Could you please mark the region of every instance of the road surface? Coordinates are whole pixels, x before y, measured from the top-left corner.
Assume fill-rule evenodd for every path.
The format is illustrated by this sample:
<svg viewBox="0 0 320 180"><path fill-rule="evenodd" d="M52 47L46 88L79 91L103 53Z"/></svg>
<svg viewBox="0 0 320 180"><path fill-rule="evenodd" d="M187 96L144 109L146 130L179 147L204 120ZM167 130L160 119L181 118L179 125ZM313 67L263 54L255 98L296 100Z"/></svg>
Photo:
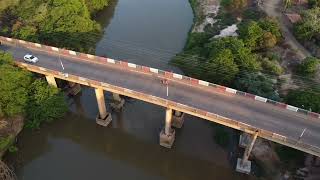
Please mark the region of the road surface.
<svg viewBox="0 0 320 180"><path fill-rule="evenodd" d="M169 81L169 92L167 98L167 87L160 83L159 79L153 76L117 68L113 66L98 64L94 62L84 61L77 60L71 57L61 56L61 60L65 69L63 72L76 75L90 79L108 83L114 85L170 100L229 118L266 130L297 140L306 127L303 137L299 141L313 146L320 147L320 119L284 109L279 107L240 96L217 92L188 85L178 81ZM62 71L61 64L57 55L47 53L36 49L32 50L20 47L1 45L0 49L7 51L13 54L16 61L23 61L23 56L27 53L31 53L39 58L38 66L57 71ZM194 131L196 136L197 129Z"/></svg>

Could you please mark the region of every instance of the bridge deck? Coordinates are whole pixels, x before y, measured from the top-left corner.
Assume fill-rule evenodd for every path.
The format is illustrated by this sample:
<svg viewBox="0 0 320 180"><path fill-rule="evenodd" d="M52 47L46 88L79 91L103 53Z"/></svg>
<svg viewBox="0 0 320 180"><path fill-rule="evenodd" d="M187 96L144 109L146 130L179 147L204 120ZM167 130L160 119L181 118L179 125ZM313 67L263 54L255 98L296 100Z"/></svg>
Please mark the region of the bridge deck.
<svg viewBox="0 0 320 180"><path fill-rule="evenodd" d="M211 91L208 89L190 85L181 81L169 80L169 96L166 95L166 86L160 83L159 78L154 76L141 73L123 68L118 68L114 66L106 64L104 65L90 61L78 60L77 57L63 56L62 54L61 59L65 68L65 72L71 74L126 88L143 93L166 99L213 113L248 124L255 127L273 132L287 137L293 139L298 139L304 128L307 130L299 141L316 147L320 147L320 119L295 112L266 103L252 100L241 96L215 91ZM57 54L44 52L38 49L30 49L20 46L14 46L2 44L0 49L11 52L16 60L22 62L23 56L27 53L31 53L38 57L40 61L35 65L57 71L62 71L61 65Z"/></svg>

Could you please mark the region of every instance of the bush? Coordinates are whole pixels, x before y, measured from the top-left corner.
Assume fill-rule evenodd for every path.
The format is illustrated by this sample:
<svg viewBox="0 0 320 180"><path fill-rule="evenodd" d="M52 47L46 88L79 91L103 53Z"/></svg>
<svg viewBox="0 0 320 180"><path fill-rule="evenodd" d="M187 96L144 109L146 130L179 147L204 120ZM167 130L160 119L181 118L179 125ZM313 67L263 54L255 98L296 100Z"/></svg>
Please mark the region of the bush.
<svg viewBox="0 0 320 180"><path fill-rule="evenodd" d="M52 121L60 118L64 115L67 110L67 105L64 99L63 95L59 90L59 89L49 85L45 81L37 80L33 82L29 91L29 94L31 97L27 110L27 118L26 127L33 129L39 128L42 122L52 122Z"/></svg>
<svg viewBox="0 0 320 180"><path fill-rule="evenodd" d="M308 110L312 110L312 111L320 113L320 98L319 94L320 92L316 92L312 90L291 90L288 94L285 99L286 103L298 107Z"/></svg>
<svg viewBox="0 0 320 180"><path fill-rule="evenodd" d="M225 7L226 8L230 8L232 10L238 10L243 8L247 6L248 0L221 0L221 6Z"/></svg>
<svg viewBox="0 0 320 180"><path fill-rule="evenodd" d="M315 8L303 11L302 15L301 13L302 19L302 20L295 25L294 28L295 33L299 39L308 40L310 40L318 35L319 35L320 31L320 17L319 19L320 13L320 7L317 7Z"/></svg>
<svg viewBox="0 0 320 180"><path fill-rule="evenodd" d="M303 60L303 61L297 68L298 73L302 75L311 77L315 75L317 73L319 66L320 60L314 57L308 57Z"/></svg>
<svg viewBox="0 0 320 180"><path fill-rule="evenodd" d="M281 75L283 73L283 69L277 61L271 61L267 58L264 58L262 61L262 65L263 69L269 73L273 74L274 75Z"/></svg>
<svg viewBox="0 0 320 180"><path fill-rule="evenodd" d="M278 94L275 91L275 85L272 81L272 80L267 77L266 76L255 73L244 73L236 79L235 84L236 89L253 94L264 97L274 100L278 101L280 99Z"/></svg>
<svg viewBox="0 0 320 180"><path fill-rule="evenodd" d="M266 16L263 11L260 10L256 8L248 8L242 12L242 16L244 20L252 20L257 21L262 18Z"/></svg>

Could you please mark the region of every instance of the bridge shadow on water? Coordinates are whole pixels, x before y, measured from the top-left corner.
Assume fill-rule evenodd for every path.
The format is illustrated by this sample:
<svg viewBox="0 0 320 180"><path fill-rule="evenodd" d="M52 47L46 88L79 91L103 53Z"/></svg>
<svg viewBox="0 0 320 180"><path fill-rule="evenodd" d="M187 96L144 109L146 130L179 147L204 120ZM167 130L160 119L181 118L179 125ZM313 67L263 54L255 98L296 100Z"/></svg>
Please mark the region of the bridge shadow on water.
<svg viewBox="0 0 320 180"><path fill-rule="evenodd" d="M152 177L161 177L160 179L190 180L195 179L248 179L250 177L239 174L228 168L218 166L210 162L192 157L172 149L167 149L160 147L157 143L151 144L141 140L132 135L125 132L119 128L106 127L106 128L96 125L94 121L70 113L64 119L44 127L41 130L33 132L27 131L22 132L18 146L20 150L19 157L23 157L20 165L27 166L34 163L40 159L45 158L47 162L36 170L46 169L43 171L56 171L58 165L69 169L69 174L83 174L85 177L91 174L102 179L109 178L114 179L127 172L121 168L116 169L118 175L110 175L116 172L111 172L113 164L108 165L103 161L114 161L123 166L128 166L133 167ZM79 150L89 152L87 157L81 157L82 154L79 155ZM83 172L78 164L84 164L87 169ZM18 172L19 176L23 175L23 168L18 168ZM103 160L95 162L90 160L90 158L96 159L97 157ZM46 157L53 153L54 158L46 158ZM65 177L62 172L58 177ZM102 168L105 171L98 171Z"/></svg>

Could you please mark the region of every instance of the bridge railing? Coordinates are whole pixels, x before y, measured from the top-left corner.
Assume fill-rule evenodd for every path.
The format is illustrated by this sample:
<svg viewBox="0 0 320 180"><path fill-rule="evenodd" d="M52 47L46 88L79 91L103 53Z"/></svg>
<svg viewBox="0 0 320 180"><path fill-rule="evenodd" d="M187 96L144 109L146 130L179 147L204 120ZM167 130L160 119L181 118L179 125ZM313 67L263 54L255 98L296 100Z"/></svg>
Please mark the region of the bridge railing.
<svg viewBox="0 0 320 180"><path fill-rule="evenodd" d="M298 139L294 139L266 130L255 127L248 124L244 123L209 112L183 104L158 97L146 94L136 91L102 82L70 74L66 77L64 73L25 63L17 62L20 67L24 67L31 71L43 74L52 75L60 79L63 79L81 84L88 86L99 88L102 88L109 91L114 92L130 97L146 101L151 103L170 108L205 119L236 129L252 134L259 130L259 136L266 139L282 144L301 150L306 152L320 157L320 147L313 146L309 144L303 142Z"/></svg>

